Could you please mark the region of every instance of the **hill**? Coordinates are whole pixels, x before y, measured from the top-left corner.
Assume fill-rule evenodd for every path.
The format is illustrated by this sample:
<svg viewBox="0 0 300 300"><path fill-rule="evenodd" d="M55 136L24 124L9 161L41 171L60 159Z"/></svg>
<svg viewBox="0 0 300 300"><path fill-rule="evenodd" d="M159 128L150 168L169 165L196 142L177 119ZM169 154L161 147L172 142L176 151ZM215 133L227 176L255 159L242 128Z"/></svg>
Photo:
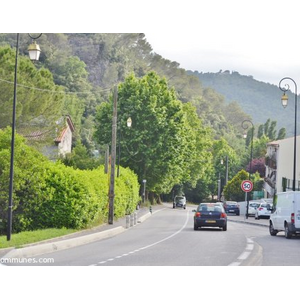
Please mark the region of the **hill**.
<svg viewBox="0 0 300 300"><path fill-rule="evenodd" d="M93 141L94 123L94 117L98 106L103 102L107 101L111 90L114 85L123 81L129 74L133 73L138 77L142 77L152 70L168 80L168 85L176 90L177 98L183 102L191 102L196 108L198 114L204 125L212 128L212 135L217 138L226 135L229 142L228 134L234 139L239 139L242 132L241 121L250 117L237 104L229 105L225 102L224 97L210 88L204 88L196 76L187 74L186 70L179 67L179 63L166 59L154 52L145 35L140 33L116 34L92 33L74 33L70 34L56 33L48 33L42 35L37 42L42 50L39 62L34 65L39 70L47 69L52 74L48 76L57 89L63 90L65 94L59 102L61 106L58 115L71 115L76 128L76 140L80 140L89 150L96 146ZM16 44L16 34L0 34L0 53L2 48L3 55L5 62L0 66L2 85L0 89L0 109L7 101L6 93L12 96L12 92L7 91L8 87L3 84L10 79L13 73L9 67L6 53L9 46L14 48ZM27 35L23 33L19 47L21 59L27 57L28 39ZM27 74L25 71L23 75L19 74L19 82L29 83ZM9 125L9 119L0 121L0 128L4 128ZM19 103L27 103L25 92L23 97L18 96ZM37 106L31 108L38 119L39 114L36 110ZM9 51L12 66L14 57L13 51ZM18 128L23 125L27 128L28 124L24 122ZM19 113L24 115L25 111ZM11 116L7 112L7 117Z"/></svg>
<svg viewBox="0 0 300 300"><path fill-rule="evenodd" d="M255 124L261 124L265 123L267 119L276 120L278 128L285 127L287 132L287 135L290 136L294 134L294 115L295 111L294 104L294 94L288 93L290 101L288 107L284 109L281 104L280 98L281 100L282 93L279 88L275 85L255 80L252 76L248 76L242 75L235 71L221 71L217 73L207 73L187 71L189 75L194 75L198 77L204 87L208 87L212 88L219 93L223 95L227 103L235 101L240 105L244 112L245 112L251 116Z"/></svg>

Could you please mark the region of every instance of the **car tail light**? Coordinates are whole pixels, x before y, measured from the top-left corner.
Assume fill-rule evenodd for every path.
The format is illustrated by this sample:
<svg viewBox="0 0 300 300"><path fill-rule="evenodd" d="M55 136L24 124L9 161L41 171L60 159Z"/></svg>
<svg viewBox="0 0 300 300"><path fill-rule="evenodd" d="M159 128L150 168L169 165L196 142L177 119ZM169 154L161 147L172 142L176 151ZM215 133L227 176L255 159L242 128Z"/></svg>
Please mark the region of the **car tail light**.
<svg viewBox="0 0 300 300"><path fill-rule="evenodd" d="M199 213L198 211L195 216L198 217L202 216L201 215L200 211Z"/></svg>
<svg viewBox="0 0 300 300"><path fill-rule="evenodd" d="M227 214L226 216L226 213L221 213L221 217L220 215L221 218L226 218Z"/></svg>
<svg viewBox="0 0 300 300"><path fill-rule="evenodd" d="M295 222L295 217L294 213L291 213L291 223L294 224Z"/></svg>

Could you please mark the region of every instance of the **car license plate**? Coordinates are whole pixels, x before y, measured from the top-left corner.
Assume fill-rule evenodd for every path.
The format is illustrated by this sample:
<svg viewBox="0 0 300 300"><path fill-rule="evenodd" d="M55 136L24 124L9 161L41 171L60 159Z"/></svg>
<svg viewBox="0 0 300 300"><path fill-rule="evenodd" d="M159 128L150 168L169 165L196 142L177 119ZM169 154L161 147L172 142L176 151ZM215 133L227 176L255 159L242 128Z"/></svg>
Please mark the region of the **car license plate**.
<svg viewBox="0 0 300 300"><path fill-rule="evenodd" d="M206 220L206 223L216 223L216 221L214 220Z"/></svg>
<svg viewBox="0 0 300 300"><path fill-rule="evenodd" d="M234 212L234 210L229 210L229 212Z"/></svg>

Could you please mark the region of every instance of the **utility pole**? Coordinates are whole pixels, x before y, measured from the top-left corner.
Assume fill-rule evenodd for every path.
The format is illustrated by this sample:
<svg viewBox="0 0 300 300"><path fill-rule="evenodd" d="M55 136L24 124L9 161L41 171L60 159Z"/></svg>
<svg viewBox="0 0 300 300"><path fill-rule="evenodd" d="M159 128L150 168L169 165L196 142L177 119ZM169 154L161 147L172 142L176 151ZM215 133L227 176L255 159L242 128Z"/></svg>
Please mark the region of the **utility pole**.
<svg viewBox="0 0 300 300"><path fill-rule="evenodd" d="M113 224L114 212L115 183L115 174L116 154L116 144L117 124L117 104L118 92L118 88L116 85L114 88L114 93L113 98L114 96L113 107L112 130L112 135L111 156L111 167L109 193L109 205L108 220L108 224Z"/></svg>

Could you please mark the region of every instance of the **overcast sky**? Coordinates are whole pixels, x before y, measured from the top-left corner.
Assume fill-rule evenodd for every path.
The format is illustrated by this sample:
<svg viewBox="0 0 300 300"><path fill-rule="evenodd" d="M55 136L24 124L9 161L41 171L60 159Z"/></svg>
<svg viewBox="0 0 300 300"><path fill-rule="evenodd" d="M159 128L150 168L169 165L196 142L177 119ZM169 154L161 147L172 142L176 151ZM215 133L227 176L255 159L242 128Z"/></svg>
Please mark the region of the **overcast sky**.
<svg viewBox="0 0 300 300"><path fill-rule="evenodd" d="M161 25L153 31L151 26L147 29L146 36L147 40L153 46L153 51L168 59L177 61L182 68L204 72L217 72L221 70L233 70L245 75L251 75L258 80L278 85L281 78L287 76L291 77L300 84L300 11L296 1L291 0L279 1L258 0L246 1L225 0L191 1L181 1L184 7L176 7L175 12L170 5L169 14L176 12L178 21L174 22L175 17L169 16L164 25Z"/></svg>
<svg viewBox="0 0 300 300"><path fill-rule="evenodd" d="M5 32L17 32L21 29L26 32L143 32L155 52L170 60L179 62L182 68L204 72L217 72L221 69L225 70L236 71L243 75L251 75L258 80L278 85L279 80L286 76L290 76L300 85L300 10L296 0L175 0L171 1L163 0L153 0L149 1L137 0L117 0L103 1L85 0L85 2L72 2L71 9L68 1L52 0L46 10L40 7L40 1L32 0L33 5L29 7L26 2L18 0L17 9L15 3L5 1L3 11L13 11L13 14L2 14L0 24Z"/></svg>

